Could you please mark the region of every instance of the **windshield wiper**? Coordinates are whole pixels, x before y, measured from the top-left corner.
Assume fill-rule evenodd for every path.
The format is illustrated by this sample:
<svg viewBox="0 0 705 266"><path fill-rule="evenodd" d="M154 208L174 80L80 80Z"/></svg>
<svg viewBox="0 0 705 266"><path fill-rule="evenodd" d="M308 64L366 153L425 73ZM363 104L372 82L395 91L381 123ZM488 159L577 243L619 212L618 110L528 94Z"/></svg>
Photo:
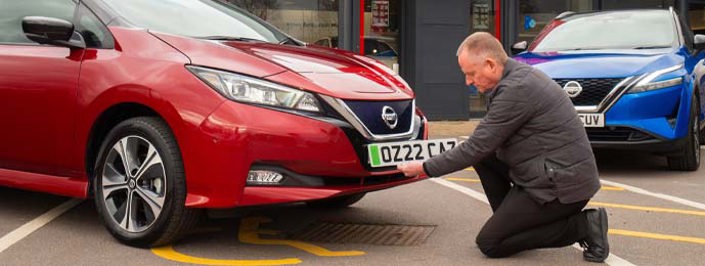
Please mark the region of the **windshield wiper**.
<svg viewBox="0 0 705 266"><path fill-rule="evenodd" d="M671 46L667 45L656 45L652 46L642 46L631 48L634 49L656 49L671 48Z"/></svg>
<svg viewBox="0 0 705 266"><path fill-rule="evenodd" d="M278 42L278 44L283 45L289 44L298 45L296 46L300 45L299 43L292 38L288 37L286 37L284 38Z"/></svg>
<svg viewBox="0 0 705 266"><path fill-rule="evenodd" d="M217 36L210 36L194 37L194 38L207 40L228 41L235 41L254 42L268 42L263 40L251 38L242 37L228 36L221 36L215 35Z"/></svg>
<svg viewBox="0 0 705 266"><path fill-rule="evenodd" d="M572 48L556 50L557 51L574 51L591 50L602 50L607 48L599 47L575 47L577 48Z"/></svg>

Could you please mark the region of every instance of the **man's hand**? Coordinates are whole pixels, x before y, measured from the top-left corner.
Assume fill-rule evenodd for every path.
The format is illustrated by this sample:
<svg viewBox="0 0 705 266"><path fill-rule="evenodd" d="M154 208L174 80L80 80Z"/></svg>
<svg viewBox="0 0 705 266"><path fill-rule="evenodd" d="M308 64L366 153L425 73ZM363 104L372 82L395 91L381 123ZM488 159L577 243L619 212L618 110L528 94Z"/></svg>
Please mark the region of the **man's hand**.
<svg viewBox="0 0 705 266"><path fill-rule="evenodd" d="M411 162L398 165L397 164L397 169L402 171L406 177L414 177L418 176L422 174L426 175L428 174L424 172L423 166L423 162L415 161L417 162Z"/></svg>

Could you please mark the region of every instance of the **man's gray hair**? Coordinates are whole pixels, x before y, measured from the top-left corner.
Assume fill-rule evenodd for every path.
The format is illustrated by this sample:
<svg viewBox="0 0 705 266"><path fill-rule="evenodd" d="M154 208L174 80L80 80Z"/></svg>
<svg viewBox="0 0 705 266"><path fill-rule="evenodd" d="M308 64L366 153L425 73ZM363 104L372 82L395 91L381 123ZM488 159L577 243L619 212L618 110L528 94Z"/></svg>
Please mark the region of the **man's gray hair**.
<svg viewBox="0 0 705 266"><path fill-rule="evenodd" d="M486 32L476 32L467 37L460 45L455 56L459 56L463 50L470 52L473 56L477 56L485 58L492 58L501 64L504 65L508 59L508 57L501 43L492 35Z"/></svg>

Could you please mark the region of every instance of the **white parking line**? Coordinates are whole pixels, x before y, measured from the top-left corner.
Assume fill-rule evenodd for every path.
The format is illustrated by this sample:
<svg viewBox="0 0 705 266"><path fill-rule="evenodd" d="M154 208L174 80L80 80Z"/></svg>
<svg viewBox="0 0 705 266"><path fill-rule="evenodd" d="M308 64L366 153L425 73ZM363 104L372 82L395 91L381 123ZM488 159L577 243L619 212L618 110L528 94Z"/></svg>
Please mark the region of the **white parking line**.
<svg viewBox="0 0 705 266"><path fill-rule="evenodd" d="M82 202L82 200L76 199L71 199L54 208L16 229L0 238L0 253L38 229L45 225Z"/></svg>
<svg viewBox="0 0 705 266"><path fill-rule="evenodd" d="M428 180L460 192L473 198L484 203L489 204L487 199L485 195L472 189L457 184L450 181L439 178L432 178ZM611 253L605 261L606 264L614 266L633 266L635 265ZM572 246L582 251L582 249L577 243Z"/></svg>
<svg viewBox="0 0 705 266"><path fill-rule="evenodd" d="M628 185L606 180L601 180L602 183L614 186L623 188L628 191L640 194L658 198L670 201L681 204L698 209L705 210L705 204L673 196L665 194L652 192L636 187Z"/></svg>
<svg viewBox="0 0 705 266"><path fill-rule="evenodd" d="M635 266L635 265L611 253L610 253L606 260L605 261L606 264L614 266ZM582 251L583 250L578 243L574 243L576 244L573 244L573 247Z"/></svg>

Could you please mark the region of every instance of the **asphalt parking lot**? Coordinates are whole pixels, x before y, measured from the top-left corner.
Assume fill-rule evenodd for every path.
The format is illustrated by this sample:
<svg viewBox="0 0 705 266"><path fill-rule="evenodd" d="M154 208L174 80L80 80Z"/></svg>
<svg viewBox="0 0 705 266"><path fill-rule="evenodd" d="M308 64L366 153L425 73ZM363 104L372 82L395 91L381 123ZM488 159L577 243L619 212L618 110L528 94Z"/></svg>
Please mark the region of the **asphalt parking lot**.
<svg viewBox="0 0 705 266"><path fill-rule="evenodd" d="M490 213L475 172L470 168L446 176L369 194L360 202L347 209L333 210L313 209L300 204L293 205L214 212L184 239L174 245L151 250L128 247L116 242L101 225L91 199L84 201L0 187L0 265L186 265L190 264L221 265L512 265L595 265L582 261L580 249L570 247L523 252L508 259L488 259L481 254L474 243L475 236ZM606 262L610 265L705 265L705 166L696 172L674 172L665 170L665 161L660 158L630 153L597 152L603 188L590 203L591 207L606 206L610 219L611 256Z"/></svg>

